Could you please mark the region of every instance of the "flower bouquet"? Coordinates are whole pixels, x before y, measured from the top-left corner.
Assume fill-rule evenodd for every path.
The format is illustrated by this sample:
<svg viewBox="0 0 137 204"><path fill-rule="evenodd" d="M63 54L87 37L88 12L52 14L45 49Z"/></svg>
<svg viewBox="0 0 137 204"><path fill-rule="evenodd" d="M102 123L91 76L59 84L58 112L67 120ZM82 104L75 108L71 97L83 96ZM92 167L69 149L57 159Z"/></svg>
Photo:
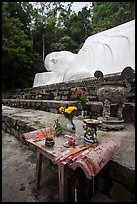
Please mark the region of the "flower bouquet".
<svg viewBox="0 0 137 204"><path fill-rule="evenodd" d="M74 91L73 89L71 96L72 94L72 97L78 101L81 105L83 110L86 110L87 106L87 103L89 100L85 93L83 89L75 89Z"/></svg>
<svg viewBox="0 0 137 204"><path fill-rule="evenodd" d="M76 127L74 123L73 122L73 118L75 114L75 111L77 111L77 107L73 106L70 106L65 109L64 107L60 107L59 109L59 113L64 114L64 115L69 121L69 123L67 125L67 130L73 133L75 133L76 129Z"/></svg>

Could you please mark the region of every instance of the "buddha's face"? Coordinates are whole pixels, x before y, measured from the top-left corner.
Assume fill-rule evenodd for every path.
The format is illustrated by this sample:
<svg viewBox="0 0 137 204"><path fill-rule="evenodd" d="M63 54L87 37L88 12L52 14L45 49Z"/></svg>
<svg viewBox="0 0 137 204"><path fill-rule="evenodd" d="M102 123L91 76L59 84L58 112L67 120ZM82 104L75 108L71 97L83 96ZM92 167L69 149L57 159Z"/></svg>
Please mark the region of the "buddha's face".
<svg viewBox="0 0 137 204"><path fill-rule="evenodd" d="M75 56L76 55L72 53L67 51L62 51L60 52L53 52L47 55L44 62L45 68L48 70L46 71L50 71L57 72L55 71L63 72L69 69L70 67L70 61L72 61Z"/></svg>
<svg viewBox="0 0 137 204"><path fill-rule="evenodd" d="M58 71L59 68L61 64L62 59L60 58L62 58L59 52L54 52L52 53L51 53L46 56L44 64L46 69L49 71Z"/></svg>

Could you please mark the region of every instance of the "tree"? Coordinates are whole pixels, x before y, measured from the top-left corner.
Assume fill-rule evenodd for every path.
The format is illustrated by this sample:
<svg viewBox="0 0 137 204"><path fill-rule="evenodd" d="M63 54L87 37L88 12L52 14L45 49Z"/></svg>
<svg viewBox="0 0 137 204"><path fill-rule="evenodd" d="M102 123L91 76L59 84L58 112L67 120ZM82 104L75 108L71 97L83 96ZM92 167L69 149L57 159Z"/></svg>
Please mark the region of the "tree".
<svg viewBox="0 0 137 204"><path fill-rule="evenodd" d="M69 15L71 16L67 19L66 23L66 27L65 34L69 36L78 46L77 51L80 49L81 45L82 44L84 43L86 39L91 33L91 24L90 26L91 18L91 10L86 7L85 6L82 10L77 13L74 12Z"/></svg>
<svg viewBox="0 0 137 204"><path fill-rule="evenodd" d="M72 52L77 53L77 48L78 50L79 46L71 37L64 35L66 36L64 36L61 38L60 38L59 42L53 43L51 44L51 48L52 52L54 51L58 51L56 50L60 51L64 50Z"/></svg>
<svg viewBox="0 0 137 204"><path fill-rule="evenodd" d="M109 29L119 25L127 22L134 19L135 17L135 2L97 2L95 3L94 1L92 12L92 19L91 24L93 33L92 31L92 35L93 34Z"/></svg>
<svg viewBox="0 0 137 204"><path fill-rule="evenodd" d="M31 51L32 42L29 37L24 31L22 27L22 23L17 18L11 17L9 10L10 7L9 2L3 2L2 9L2 80L3 84L6 88L7 89L12 90L19 86L20 84L20 88L24 88L31 85L32 87L32 81L31 77L33 73L34 76L34 72L32 70L33 60L32 62L33 55L32 57L33 53ZM36 55L34 52L34 56L36 57ZM39 62L40 60L41 59L37 60ZM37 53L37 57L38 59L38 55Z"/></svg>
<svg viewBox="0 0 137 204"><path fill-rule="evenodd" d="M68 18L69 14L71 11L70 6L71 8L71 2L65 9L63 3L59 2L40 2L39 5L40 5L39 12L40 15L39 16L35 22L35 28L33 32L34 45L34 49L42 55L42 49L45 54L43 55L45 56L51 52L54 51L58 51L62 49L64 50L66 46L61 44L60 40L65 34L65 26L66 18ZM37 38L37 42L36 40Z"/></svg>

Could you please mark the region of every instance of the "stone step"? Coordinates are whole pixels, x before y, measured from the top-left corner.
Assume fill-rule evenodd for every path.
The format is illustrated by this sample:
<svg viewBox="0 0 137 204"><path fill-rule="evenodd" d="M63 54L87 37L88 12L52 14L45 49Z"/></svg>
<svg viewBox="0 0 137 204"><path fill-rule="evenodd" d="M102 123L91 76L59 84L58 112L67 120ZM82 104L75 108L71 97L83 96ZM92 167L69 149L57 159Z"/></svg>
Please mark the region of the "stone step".
<svg viewBox="0 0 137 204"><path fill-rule="evenodd" d="M5 105L12 107L25 108L35 109L38 110L42 110L54 113L58 113L58 110L60 106L63 106L65 108L69 105L75 105L78 103L74 101L62 101L46 100L28 100L24 99L26 100L20 99L2 99L2 103Z"/></svg>
<svg viewBox="0 0 137 204"><path fill-rule="evenodd" d="M124 129L120 131L115 131L106 132L98 129L98 136L99 140L106 140L110 137L119 137L121 140L121 145L118 151L112 158L101 172L95 177L97 185L96 188L99 188L100 191L110 195L112 199L120 200L122 201L126 199L128 201L134 201L135 189L135 125L127 123ZM68 121L64 116L60 114L56 114L40 110L16 108L6 106L2 106L2 126L3 130L23 141L23 133L24 133L50 126L50 125L54 125L54 120L58 119L64 124ZM77 135L84 135L83 125L83 121L78 119L78 117L74 117L74 122L76 126L77 131ZM120 196L124 194L126 196Z"/></svg>
<svg viewBox="0 0 137 204"><path fill-rule="evenodd" d="M25 108L40 110L41 110L54 113L58 113L59 106L60 108L61 106L65 108L70 105L78 106L78 102L76 101L63 101L59 100L61 101L49 100L34 100L18 99L2 99L2 103L5 105L12 107Z"/></svg>
<svg viewBox="0 0 137 204"><path fill-rule="evenodd" d="M14 99L2 99L2 101L3 105L10 106L10 107L27 108L39 110L42 110L54 113L58 113L58 110L61 106L65 108L71 105L73 105L77 107L78 109L78 115L81 114L81 106L78 101L65 101L59 100L61 101L49 100L32 100ZM98 113L100 115L102 111L102 102L94 101L90 101L87 106L90 111L92 111L92 113Z"/></svg>
<svg viewBox="0 0 137 204"><path fill-rule="evenodd" d="M77 107L78 108L77 115L80 115L82 110L80 104L79 105L78 101L65 101L59 100L61 101L49 100L35 100L17 99L2 99L2 101L3 105L10 106L10 107L27 108L32 109L41 110L54 113L58 113L58 111L59 107L63 106L65 108L70 105L73 105ZM125 103L125 106L123 110L123 115L125 122L134 122L135 120L135 103ZM90 112L92 116L100 116L102 115L103 105L102 107L102 102L96 101L89 101L87 104L87 108L89 112ZM114 106L112 106L111 111L113 115L116 115L116 107Z"/></svg>

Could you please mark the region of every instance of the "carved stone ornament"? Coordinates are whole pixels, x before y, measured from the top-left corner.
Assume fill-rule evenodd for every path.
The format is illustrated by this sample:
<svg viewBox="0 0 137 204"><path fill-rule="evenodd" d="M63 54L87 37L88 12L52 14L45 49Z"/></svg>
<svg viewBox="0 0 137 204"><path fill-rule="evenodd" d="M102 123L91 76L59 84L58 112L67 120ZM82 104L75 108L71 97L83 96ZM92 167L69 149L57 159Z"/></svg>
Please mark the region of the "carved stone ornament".
<svg viewBox="0 0 137 204"><path fill-rule="evenodd" d="M134 76L134 71L131 67L127 67L122 70L121 75L116 77L112 80L112 78L104 79L103 73L101 71L97 70L94 74L94 75L98 80L96 86L97 95L99 100L102 101L103 105L103 108L102 117L98 119L102 120L102 128L107 129L113 129L117 130L125 128L124 127L124 123L122 111L124 107L125 103L126 97L131 88L130 79L132 79ZM111 117L111 105L118 105L117 113L115 117Z"/></svg>

